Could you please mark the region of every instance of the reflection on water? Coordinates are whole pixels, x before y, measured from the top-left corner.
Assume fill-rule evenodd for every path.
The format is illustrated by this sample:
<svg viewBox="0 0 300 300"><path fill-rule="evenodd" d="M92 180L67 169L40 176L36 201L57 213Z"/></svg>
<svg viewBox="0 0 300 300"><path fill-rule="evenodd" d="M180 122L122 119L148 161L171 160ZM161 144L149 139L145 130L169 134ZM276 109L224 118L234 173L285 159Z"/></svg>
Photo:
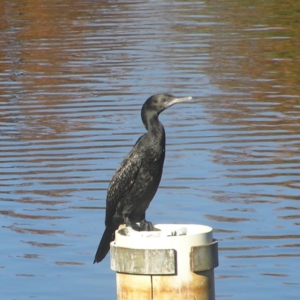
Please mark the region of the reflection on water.
<svg viewBox="0 0 300 300"><path fill-rule="evenodd" d="M5 0L0 3L0 45L1 70L0 75L0 202L2 244L0 262L1 290L5 299L69 299L86 299L103 299L115 299L115 274L110 270L108 257L101 265L91 265L103 228L106 189L114 170L144 130L140 118L140 108L149 95L159 92L167 92L180 96L192 95L195 102L172 108L161 116L167 135L167 154L161 186L148 212L148 218L155 223L200 223L212 226L220 245L220 267L216 269L216 292L218 298L239 299L252 299L256 296L262 299L297 299L300 288L296 265L299 259L300 236L299 175L300 160L299 149L299 58L298 22L300 14L296 1L241 2L232 0L224 2L158 2L66 1L60 2ZM10 287L13 279L16 288Z"/></svg>

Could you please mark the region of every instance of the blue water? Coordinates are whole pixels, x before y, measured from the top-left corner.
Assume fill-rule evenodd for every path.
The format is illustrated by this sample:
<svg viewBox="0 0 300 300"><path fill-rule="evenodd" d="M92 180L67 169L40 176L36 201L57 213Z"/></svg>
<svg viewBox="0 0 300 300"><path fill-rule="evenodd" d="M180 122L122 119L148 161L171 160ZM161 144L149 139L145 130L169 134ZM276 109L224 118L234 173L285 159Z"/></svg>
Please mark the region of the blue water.
<svg viewBox="0 0 300 300"><path fill-rule="evenodd" d="M154 223L194 223L212 226L219 243L219 267L215 269L216 299L299 299L300 291L298 260L300 243L299 166L299 99L299 47L295 28L299 19L294 1L273 1L248 4L235 1L218 2L94 1L25 2L14 0L1 2L0 9L3 17L0 21L0 219L2 243L0 250L0 299L116 299L115 276L109 265L109 256L100 264L92 265L95 252L104 228L105 198L108 185L114 171L140 135L145 132L140 119L140 109L145 100L154 93L166 92L179 96L193 96L193 102L174 106L159 117L166 128L167 148L164 172L160 187L146 215Z"/></svg>

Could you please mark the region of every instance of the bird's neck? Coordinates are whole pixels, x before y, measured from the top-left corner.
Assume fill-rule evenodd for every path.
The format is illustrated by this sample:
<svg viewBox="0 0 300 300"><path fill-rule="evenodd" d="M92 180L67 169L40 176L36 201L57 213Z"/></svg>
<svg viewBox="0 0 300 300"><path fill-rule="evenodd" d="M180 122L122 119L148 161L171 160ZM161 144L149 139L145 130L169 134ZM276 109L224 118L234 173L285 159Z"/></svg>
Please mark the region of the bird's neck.
<svg viewBox="0 0 300 300"><path fill-rule="evenodd" d="M147 121L145 125L147 130L148 130L147 135L148 135L158 140L165 140L165 132L164 128L162 124L159 120L157 115L153 115L152 117L147 119Z"/></svg>

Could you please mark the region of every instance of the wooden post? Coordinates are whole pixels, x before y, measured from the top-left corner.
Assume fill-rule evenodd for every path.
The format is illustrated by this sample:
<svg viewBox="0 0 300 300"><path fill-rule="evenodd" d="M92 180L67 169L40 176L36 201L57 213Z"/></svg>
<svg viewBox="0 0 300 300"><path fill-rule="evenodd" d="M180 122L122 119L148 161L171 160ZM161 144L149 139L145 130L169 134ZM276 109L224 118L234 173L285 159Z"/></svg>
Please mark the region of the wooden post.
<svg viewBox="0 0 300 300"><path fill-rule="evenodd" d="M160 231L144 232L138 232L134 231L130 228L124 228L116 231L116 237L115 241L111 243L111 266L112 270L116 271L117 289L117 300L166 300L215 300L214 285L214 268L218 266L218 254L217 241L213 240L211 227L202 225L180 224L161 224L154 227Z"/></svg>

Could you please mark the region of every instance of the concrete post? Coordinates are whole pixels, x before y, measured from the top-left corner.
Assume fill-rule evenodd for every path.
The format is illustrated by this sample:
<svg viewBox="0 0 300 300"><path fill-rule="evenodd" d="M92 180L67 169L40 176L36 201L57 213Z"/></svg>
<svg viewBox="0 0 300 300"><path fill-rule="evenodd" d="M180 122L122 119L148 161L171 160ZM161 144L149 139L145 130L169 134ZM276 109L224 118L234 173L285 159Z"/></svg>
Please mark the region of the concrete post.
<svg viewBox="0 0 300 300"><path fill-rule="evenodd" d="M115 241L111 243L111 266L112 270L116 271L117 287L117 300L181 300L215 300L214 283L214 268L218 266L218 252L217 241L213 239L212 233L213 229L210 226L186 224L160 224L155 226L157 231L145 232L137 232L127 227L116 231L116 236Z"/></svg>

